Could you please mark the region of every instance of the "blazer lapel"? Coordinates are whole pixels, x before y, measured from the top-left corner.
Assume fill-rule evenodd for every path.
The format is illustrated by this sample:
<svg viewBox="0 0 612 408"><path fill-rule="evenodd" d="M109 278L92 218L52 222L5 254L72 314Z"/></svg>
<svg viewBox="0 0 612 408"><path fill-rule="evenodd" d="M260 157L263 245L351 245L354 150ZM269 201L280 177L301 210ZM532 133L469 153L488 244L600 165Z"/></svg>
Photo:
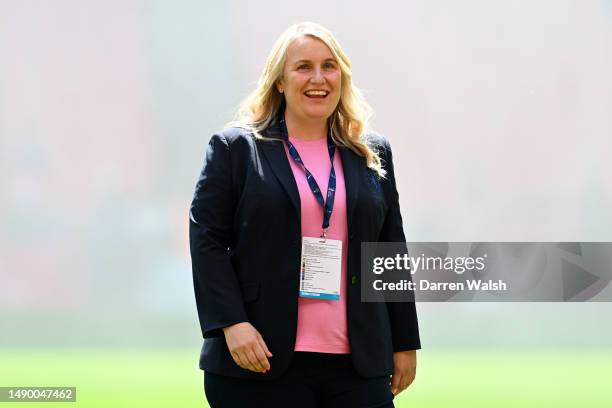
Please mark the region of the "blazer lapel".
<svg viewBox="0 0 612 408"><path fill-rule="evenodd" d="M356 155L353 151L346 147L342 146L337 146L338 149L341 155L343 166L346 193L347 223L349 234L352 230L352 219L358 198L359 190L359 176L361 164L360 161L360 157Z"/></svg>
<svg viewBox="0 0 612 408"><path fill-rule="evenodd" d="M301 205L298 188L294 178L293 173L284 149L284 145L282 141L272 140L260 140L257 142L268 161L274 173L287 193L298 215L298 219L301 219ZM281 135L277 125L273 123L270 128L266 129L263 133L263 137L272 137L280 139Z"/></svg>

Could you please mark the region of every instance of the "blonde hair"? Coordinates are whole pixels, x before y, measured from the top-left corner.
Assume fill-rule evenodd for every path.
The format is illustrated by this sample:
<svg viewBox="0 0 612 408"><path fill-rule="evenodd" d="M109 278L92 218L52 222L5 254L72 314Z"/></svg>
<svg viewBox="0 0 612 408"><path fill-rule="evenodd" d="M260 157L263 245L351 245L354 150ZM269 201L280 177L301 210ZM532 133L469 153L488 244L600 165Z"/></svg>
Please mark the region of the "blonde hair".
<svg viewBox="0 0 612 408"><path fill-rule="evenodd" d="M271 124L284 101L284 95L279 92L276 86L277 82L282 78L288 48L294 40L306 36L314 37L326 44L338 62L341 72L341 93L338 105L328 120L328 125L333 139L336 144L346 146L360 156L366 158L367 166L375 171L379 176L384 178L386 172L382 167L378 153L370 148L365 141L365 134L368 124L373 112L360 91L352 82L351 62L340 46L338 42L330 31L318 24L310 22L302 22L291 26L278 38L269 55L255 90L242 101L235 118L228 126L236 126L244 128L252 132L255 137L262 138L261 132Z"/></svg>

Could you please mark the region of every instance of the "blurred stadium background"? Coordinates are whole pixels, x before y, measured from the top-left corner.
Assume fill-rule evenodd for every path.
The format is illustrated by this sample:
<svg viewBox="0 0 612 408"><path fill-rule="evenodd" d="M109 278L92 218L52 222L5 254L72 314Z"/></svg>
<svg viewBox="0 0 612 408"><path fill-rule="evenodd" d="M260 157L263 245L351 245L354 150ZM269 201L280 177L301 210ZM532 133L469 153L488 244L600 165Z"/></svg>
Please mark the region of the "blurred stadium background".
<svg viewBox="0 0 612 408"><path fill-rule="evenodd" d="M239 101L253 88L272 43L289 24L307 19L331 28L353 61L355 79L377 112L374 128L387 136L393 146L406 234L409 241L612 241L612 138L612 0L459 1L298 2L93 0L86 1L0 0L0 386L77 385L78 407L167 406L195 407L204 404L201 372L196 368L201 340L192 290L187 231L188 208L208 138L230 120ZM416 383L397 400L399 406L447 407L611 405L612 303L455 303L418 305L423 345Z"/></svg>

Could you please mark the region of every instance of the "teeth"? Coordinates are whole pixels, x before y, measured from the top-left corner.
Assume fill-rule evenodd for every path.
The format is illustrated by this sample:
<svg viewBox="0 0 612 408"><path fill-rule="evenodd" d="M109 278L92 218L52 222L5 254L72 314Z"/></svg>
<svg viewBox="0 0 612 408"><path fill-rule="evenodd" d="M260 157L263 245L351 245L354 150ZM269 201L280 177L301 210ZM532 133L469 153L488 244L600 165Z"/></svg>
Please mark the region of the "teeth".
<svg viewBox="0 0 612 408"><path fill-rule="evenodd" d="M306 95L321 96L325 96L329 93L327 91L315 90L311 90L313 91L308 91L307 90Z"/></svg>

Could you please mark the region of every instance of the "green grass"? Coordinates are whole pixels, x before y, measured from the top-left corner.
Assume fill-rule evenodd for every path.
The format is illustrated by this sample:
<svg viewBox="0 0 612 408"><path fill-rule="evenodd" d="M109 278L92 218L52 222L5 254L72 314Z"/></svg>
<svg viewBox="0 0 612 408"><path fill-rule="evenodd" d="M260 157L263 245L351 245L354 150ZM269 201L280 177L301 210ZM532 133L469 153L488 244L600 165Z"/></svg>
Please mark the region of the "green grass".
<svg viewBox="0 0 612 408"><path fill-rule="evenodd" d="M454 408L503 407L590 407L612 407L612 351L450 351L426 350L419 352L417 378L409 389L396 398L396 407L450 407ZM0 403L0 408L17 407L102 407L106 408L125 407L168 407L175 408L206 407L203 392L201 371L197 368L198 349L190 351L157 350L141 351L120 350L60 351L0 350L0 386L77 386L77 403Z"/></svg>

